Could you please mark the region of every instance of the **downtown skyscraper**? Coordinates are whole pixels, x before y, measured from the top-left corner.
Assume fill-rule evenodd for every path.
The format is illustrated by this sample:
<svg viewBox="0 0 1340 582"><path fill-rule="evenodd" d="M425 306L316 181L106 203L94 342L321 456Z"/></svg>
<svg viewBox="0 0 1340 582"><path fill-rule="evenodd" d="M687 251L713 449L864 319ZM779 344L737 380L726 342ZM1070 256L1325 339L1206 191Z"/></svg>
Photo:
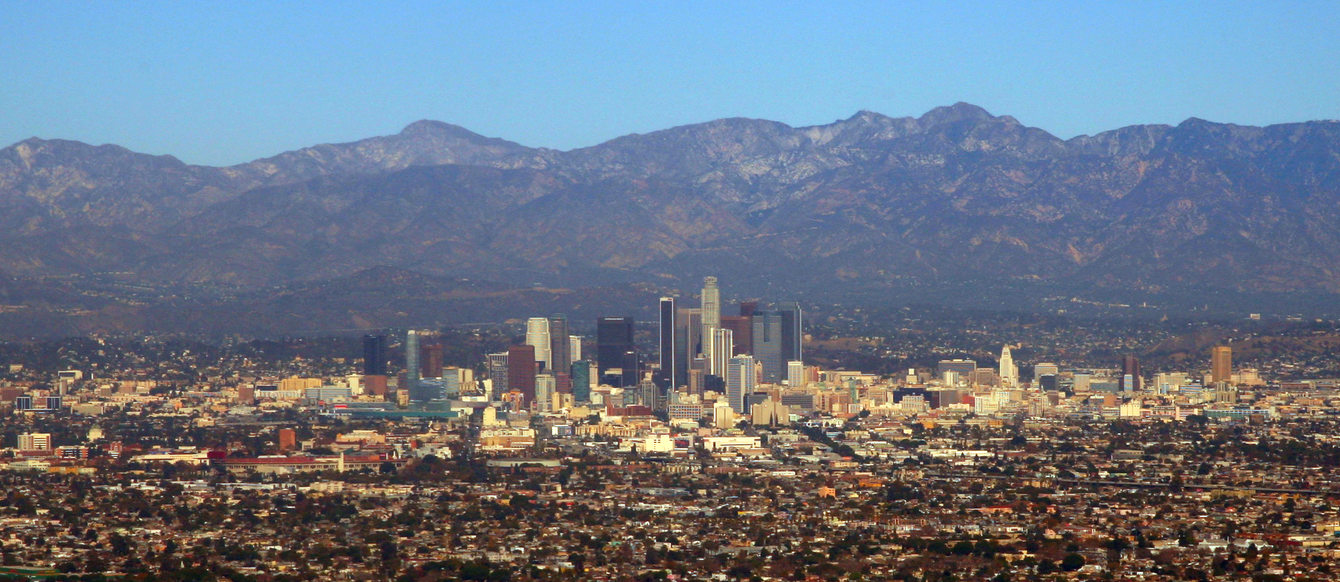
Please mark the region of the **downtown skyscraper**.
<svg viewBox="0 0 1340 582"><path fill-rule="evenodd" d="M363 376L387 376L387 339L385 335L375 334L363 335Z"/></svg>
<svg viewBox="0 0 1340 582"><path fill-rule="evenodd" d="M532 317L527 320L525 344L533 347L535 351L535 359L541 370L552 370L550 319L542 317Z"/></svg>
<svg viewBox="0 0 1340 582"><path fill-rule="evenodd" d="M710 361L712 357L711 351L713 332L721 326L721 301L717 278L713 276L709 276L704 279L704 285L701 292L701 305L702 315L700 343L703 357Z"/></svg>
<svg viewBox="0 0 1340 582"><path fill-rule="evenodd" d="M802 345L803 341L803 316L798 303L791 302L783 305L780 309L767 311L755 311L752 315L752 353L762 366L762 381L769 383L777 383L786 377L788 363L794 361L803 361Z"/></svg>
<svg viewBox="0 0 1340 582"><path fill-rule="evenodd" d="M597 364L602 377L602 382L617 387L631 387L638 384L638 358L634 342L634 321L632 317L600 317L597 322Z"/></svg>
<svg viewBox="0 0 1340 582"><path fill-rule="evenodd" d="M725 381L725 385L727 400L731 408L737 413L746 413L745 398L755 390L755 361L753 357L745 355L731 358L728 363Z"/></svg>
<svg viewBox="0 0 1340 582"><path fill-rule="evenodd" d="M658 351L660 371L658 377L658 381L664 388L672 388L682 385L686 382L681 379L680 365L676 357L677 351L677 311L675 297L661 297L659 302L658 319Z"/></svg>
<svg viewBox="0 0 1340 582"><path fill-rule="evenodd" d="M549 357L549 368L557 375L569 375L572 361L571 357L570 340L566 316L562 314L555 314L548 319L548 330L550 342Z"/></svg>
<svg viewBox="0 0 1340 582"><path fill-rule="evenodd" d="M407 331L405 345L405 371L406 385L399 389L413 393L416 391L420 382L421 375L420 362L420 350L418 332L412 329Z"/></svg>

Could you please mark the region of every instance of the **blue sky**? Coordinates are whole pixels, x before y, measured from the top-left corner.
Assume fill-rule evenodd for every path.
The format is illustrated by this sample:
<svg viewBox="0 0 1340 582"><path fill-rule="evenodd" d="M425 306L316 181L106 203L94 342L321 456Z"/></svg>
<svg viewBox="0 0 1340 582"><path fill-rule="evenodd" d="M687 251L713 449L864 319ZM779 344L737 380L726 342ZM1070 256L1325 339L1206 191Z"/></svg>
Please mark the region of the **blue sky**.
<svg viewBox="0 0 1340 582"><path fill-rule="evenodd" d="M965 100L1066 138L1138 123L1177 123L1188 117L1255 125L1340 117L1340 9L1332 2L925 2L921 3L655 2L28 2L0 2L0 146L33 136L108 143L205 164L234 164L304 146L389 134L418 119L437 119L528 145L566 149L591 145L621 135L732 116L773 119L797 126L827 123L867 109L893 116L917 116L934 107Z"/></svg>

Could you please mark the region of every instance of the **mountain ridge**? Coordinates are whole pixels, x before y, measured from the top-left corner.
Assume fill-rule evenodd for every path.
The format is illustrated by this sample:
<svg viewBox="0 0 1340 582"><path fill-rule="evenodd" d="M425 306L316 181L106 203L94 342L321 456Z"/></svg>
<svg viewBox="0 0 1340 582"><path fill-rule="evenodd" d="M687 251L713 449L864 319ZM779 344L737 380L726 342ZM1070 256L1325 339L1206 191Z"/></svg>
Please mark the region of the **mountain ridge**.
<svg viewBox="0 0 1340 582"><path fill-rule="evenodd" d="M798 127L762 119L728 118L620 137L594 146L563 151L529 147L431 119L412 122L395 134L305 148L228 167L192 166L174 158L64 140L25 140L0 151L0 274L39 279L125 271L149 286L302 286L381 266L509 285L611 285L647 282L688 290L705 274L738 273L743 294L787 293L822 300L842 294L832 284L868 290L960 286L967 280L1038 281L1047 292L1112 291L1135 303L1177 289L1239 293L1340 292L1340 122L1318 121L1251 127L1189 119L1175 125L1134 125L1065 140L971 104L959 103L898 119L865 110L827 124Z"/></svg>

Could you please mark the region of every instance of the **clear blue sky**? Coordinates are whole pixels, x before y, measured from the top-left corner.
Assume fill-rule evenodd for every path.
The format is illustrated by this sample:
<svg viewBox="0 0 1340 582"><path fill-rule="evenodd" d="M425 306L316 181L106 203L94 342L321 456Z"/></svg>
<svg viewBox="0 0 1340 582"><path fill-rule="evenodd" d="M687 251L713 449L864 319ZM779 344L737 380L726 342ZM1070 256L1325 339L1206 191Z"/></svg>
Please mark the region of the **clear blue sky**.
<svg viewBox="0 0 1340 582"><path fill-rule="evenodd" d="M309 145L394 133L415 119L437 119L528 145L565 149L590 145L621 135L732 116L773 119L797 126L827 123L866 108L893 116L919 115L936 106L968 101L1066 138L1138 123L1177 123L1188 117L1255 125L1340 117L1340 6L1333 2L869 2L481 2L477 3L28 1L0 2L0 147L33 136L119 144L147 153L169 153L191 163L233 164Z"/></svg>

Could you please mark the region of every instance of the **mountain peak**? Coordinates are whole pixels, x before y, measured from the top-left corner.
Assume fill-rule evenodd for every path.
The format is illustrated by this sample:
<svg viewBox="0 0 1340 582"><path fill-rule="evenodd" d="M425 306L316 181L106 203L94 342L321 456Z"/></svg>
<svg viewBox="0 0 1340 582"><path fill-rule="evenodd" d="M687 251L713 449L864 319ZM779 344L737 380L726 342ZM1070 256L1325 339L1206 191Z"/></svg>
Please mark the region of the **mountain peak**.
<svg viewBox="0 0 1340 582"><path fill-rule="evenodd" d="M849 121L856 121L866 123L874 123L887 121L891 119L890 117L874 111L862 109L847 120Z"/></svg>
<svg viewBox="0 0 1340 582"><path fill-rule="evenodd" d="M483 137L462 127L440 121L426 119L413 122L405 127L399 135L410 136L439 135L444 135L458 137Z"/></svg>
<svg viewBox="0 0 1340 582"><path fill-rule="evenodd" d="M949 106L936 107L925 114L918 120L925 126L931 126L956 123L964 121L972 121L977 122L989 120L995 117L981 107L964 102L959 102Z"/></svg>

